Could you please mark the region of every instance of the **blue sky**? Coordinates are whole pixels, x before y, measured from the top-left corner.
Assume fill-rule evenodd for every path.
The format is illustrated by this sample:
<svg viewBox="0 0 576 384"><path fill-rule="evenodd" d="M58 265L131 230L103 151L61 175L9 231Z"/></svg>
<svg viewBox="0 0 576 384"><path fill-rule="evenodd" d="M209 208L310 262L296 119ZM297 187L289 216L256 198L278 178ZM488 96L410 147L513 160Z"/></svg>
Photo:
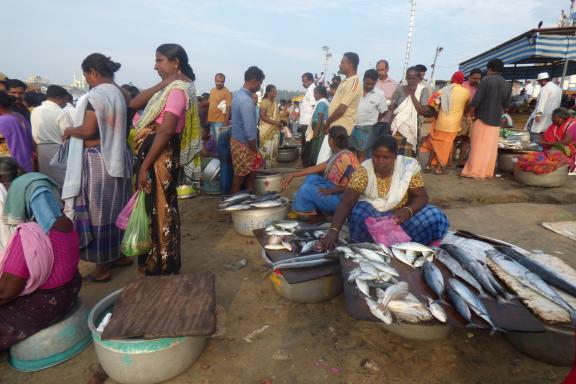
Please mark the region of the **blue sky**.
<svg viewBox="0 0 576 384"><path fill-rule="evenodd" d="M152 85L159 79L153 69L155 48L162 43L179 43L187 50L191 64L197 76L197 87L200 92L208 91L212 86L214 72L224 72L227 76L227 85L232 91L240 87L244 70L251 65L258 65L266 73L266 83L272 83L283 89L297 90L301 88L300 75L307 71L320 73L323 65L322 46L329 46L333 55L329 72L335 72L342 53L355 50L360 56L360 74L381 58L387 59L391 66L391 75L396 81L400 78L404 60L410 5L408 0L255 0L232 1L214 0L110 1L30 0L23 2L9 1L3 5L3 33L0 71L11 77L24 79L33 74L47 76L52 83L70 84L74 70L80 76L80 64L84 57L93 52L102 52L123 65L116 77L119 83L131 81L141 88ZM562 8L569 8L569 0L417 0L414 40L410 64L422 63L430 67L437 45L445 48L438 61L436 79L449 78L459 63L536 26L541 19L545 26L554 26Z"/></svg>

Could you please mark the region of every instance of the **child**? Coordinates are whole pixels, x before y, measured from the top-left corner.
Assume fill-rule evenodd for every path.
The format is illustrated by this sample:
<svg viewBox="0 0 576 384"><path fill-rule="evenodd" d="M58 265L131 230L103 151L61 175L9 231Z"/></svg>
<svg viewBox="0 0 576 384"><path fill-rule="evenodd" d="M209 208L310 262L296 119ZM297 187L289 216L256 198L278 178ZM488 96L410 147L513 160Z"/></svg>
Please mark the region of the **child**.
<svg viewBox="0 0 576 384"><path fill-rule="evenodd" d="M209 123L205 123L202 127L202 134L203 148L201 153L202 157L209 158L217 158L218 156L216 142L214 136L212 136L210 131L211 127Z"/></svg>

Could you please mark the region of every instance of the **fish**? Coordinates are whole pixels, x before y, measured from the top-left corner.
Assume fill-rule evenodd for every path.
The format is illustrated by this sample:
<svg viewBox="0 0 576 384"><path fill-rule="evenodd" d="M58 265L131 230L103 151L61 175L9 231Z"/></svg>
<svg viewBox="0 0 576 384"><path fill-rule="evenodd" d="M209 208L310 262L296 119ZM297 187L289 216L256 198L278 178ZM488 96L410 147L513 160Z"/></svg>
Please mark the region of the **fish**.
<svg viewBox="0 0 576 384"><path fill-rule="evenodd" d="M496 247L497 250L506 255L511 259L522 265L529 270L535 273L543 279L547 283L560 289L573 296L576 296L576 284L572 283L548 268L541 263L531 258L521 254L512 248L508 247Z"/></svg>
<svg viewBox="0 0 576 384"><path fill-rule="evenodd" d="M453 306L460 315L470 324L471 322L471 313L470 309L466 303L458 293L448 285L446 288L446 292L451 301Z"/></svg>
<svg viewBox="0 0 576 384"><path fill-rule="evenodd" d="M367 283L369 287L378 288L385 290L397 282L397 280L391 277L390 281L369 280L368 279Z"/></svg>
<svg viewBox="0 0 576 384"><path fill-rule="evenodd" d="M423 275L425 280L427 284L437 296L440 301L444 292L444 281L443 276L441 272L436 265L428 261L425 261L423 267Z"/></svg>
<svg viewBox="0 0 576 384"><path fill-rule="evenodd" d="M303 244L300 251L301 254L304 254L308 252L313 250L315 245L317 244L318 240L313 240Z"/></svg>
<svg viewBox="0 0 576 384"><path fill-rule="evenodd" d="M366 280L356 279L355 278L355 282L357 287L359 291L365 295L365 296L370 297L369 288L367 283Z"/></svg>
<svg viewBox="0 0 576 384"><path fill-rule="evenodd" d="M485 321L492 327L492 332L498 331L502 331L495 326L487 311L486 307L484 305L478 298L478 297L471 292L468 287L458 280L454 278L449 278L448 283L466 303L469 307L474 312Z"/></svg>
<svg viewBox="0 0 576 384"><path fill-rule="evenodd" d="M243 194L232 197L228 200L223 201L219 206L220 210L221 209L229 207L236 205L243 204L247 205L248 202L252 199L252 195L248 194Z"/></svg>
<svg viewBox="0 0 576 384"><path fill-rule="evenodd" d="M385 255L389 256L393 256L390 248L383 244L375 244L378 245L381 250Z"/></svg>
<svg viewBox="0 0 576 384"><path fill-rule="evenodd" d="M267 201L252 203L249 205L255 208L268 208L280 206L285 203L281 200L269 200Z"/></svg>
<svg viewBox="0 0 576 384"><path fill-rule="evenodd" d="M463 266L451 256L444 250L440 248L436 248L436 259L440 261L451 273L454 277L458 277L463 280L470 285L479 292L481 298L486 296L486 295L480 283L476 279L475 277L462 267Z"/></svg>
<svg viewBox="0 0 576 384"><path fill-rule="evenodd" d="M279 194L275 193L269 193L255 197L250 200L253 202L261 202L271 200L275 200L281 197Z"/></svg>
<svg viewBox="0 0 576 384"><path fill-rule="evenodd" d="M377 269L382 272L392 276L399 276L399 274L396 269L386 263L370 261L369 263L375 267Z"/></svg>
<svg viewBox="0 0 576 384"><path fill-rule="evenodd" d="M384 277L384 273L378 269L371 263L365 260L360 260L358 264L359 264L360 269L364 272L377 277L377 279L380 279L380 277Z"/></svg>
<svg viewBox="0 0 576 384"><path fill-rule="evenodd" d="M366 303L370 311L375 317L384 322L384 323L389 325L392 324L393 319L391 314L390 311L384 310L379 306L377 302L372 299L368 298L366 298Z"/></svg>
<svg viewBox="0 0 576 384"><path fill-rule="evenodd" d="M394 257L400 261L410 266L410 267L414 267L413 266L409 260L407 259L405 251L399 250L401 249L392 248L392 252Z"/></svg>
<svg viewBox="0 0 576 384"><path fill-rule="evenodd" d="M407 282L402 281L394 284L385 290L380 289L376 287L376 293L378 304L384 308L386 308L388 304L391 300L396 300L401 299L407 296L409 292L409 287Z"/></svg>
<svg viewBox="0 0 576 384"><path fill-rule="evenodd" d="M278 245L282 244L282 238L281 236L273 235L269 237L267 241L267 245Z"/></svg>
<svg viewBox="0 0 576 384"><path fill-rule="evenodd" d="M425 306L416 299L415 302L412 298L411 300L410 295L408 297L401 300L392 300L389 302L387 307L398 319L413 323L431 320L432 316Z"/></svg>
<svg viewBox="0 0 576 384"><path fill-rule="evenodd" d="M283 243L279 244L266 244L264 248L268 250L282 250L286 249L288 250Z"/></svg>
<svg viewBox="0 0 576 384"><path fill-rule="evenodd" d="M252 207L249 205L243 204L239 204L237 205L232 205L222 209L224 211L235 211L251 209Z"/></svg>
<svg viewBox="0 0 576 384"><path fill-rule="evenodd" d="M489 250L485 254L507 273L511 275L519 281L523 285L533 290L557 304L568 311L572 319L573 323L576 323L576 311L552 288L540 277L522 265L500 252L495 250Z"/></svg>
<svg viewBox="0 0 576 384"><path fill-rule="evenodd" d="M284 263L277 266L273 266L273 269L292 269L309 268L323 265L335 262L331 259L322 259L309 260L301 261L296 261L288 263Z"/></svg>
<svg viewBox="0 0 576 384"><path fill-rule="evenodd" d="M246 192L240 192L238 193L233 195L226 198L221 202L224 203L231 203L241 201L247 199L249 199L253 197L250 193Z"/></svg>
<svg viewBox="0 0 576 384"><path fill-rule="evenodd" d="M288 242L284 241L282 241L282 245L289 251L291 252L293 249L292 245Z"/></svg>
<svg viewBox="0 0 576 384"><path fill-rule="evenodd" d="M372 243L368 243L364 242L365 243L354 243L353 246L357 248L369 249L370 250L378 252L381 252L382 250L379 244Z"/></svg>
<svg viewBox="0 0 576 384"><path fill-rule="evenodd" d="M322 238L326 235L328 231L327 231L318 230L313 232L313 236L317 239L321 239Z"/></svg>
<svg viewBox="0 0 576 384"><path fill-rule="evenodd" d="M349 248L345 246L337 246L335 249L336 251L343 252L345 256L346 259L356 259L357 257L355 253Z"/></svg>
<svg viewBox="0 0 576 384"><path fill-rule="evenodd" d="M287 259L281 260L271 264L274 266L279 265L286 263L291 263L299 261L306 261L322 259L328 259L327 257L328 253L316 253L318 254L314 254L303 256L298 256ZM333 260L335 259L330 259Z"/></svg>
<svg viewBox="0 0 576 384"><path fill-rule="evenodd" d="M392 246L392 248L408 251L408 250L422 253L423 252L434 252L432 249L426 246L419 243L413 242L406 242L404 243L399 243Z"/></svg>
<svg viewBox="0 0 576 384"><path fill-rule="evenodd" d="M377 262L383 262L384 258L377 253L375 251L363 248L359 248L352 246L352 250L360 254L366 259Z"/></svg>
<svg viewBox="0 0 576 384"><path fill-rule="evenodd" d="M414 265L414 263L418 255L417 252L416 252L412 250L406 250L405 252L406 258L410 263L413 267Z"/></svg>
<svg viewBox="0 0 576 384"><path fill-rule="evenodd" d="M508 292L500 283L496 278L492 272L488 270L488 276L490 280L491 283L499 294L507 300L510 301L516 298L517 297L513 295ZM488 268L486 265L484 268Z"/></svg>
<svg viewBox="0 0 576 384"><path fill-rule="evenodd" d="M440 247L447 251L452 256L465 268L471 273L487 292L496 298L500 302L507 301L501 297L491 283L488 275L488 271L473 257L469 256L453 245L445 244Z"/></svg>
<svg viewBox="0 0 576 384"><path fill-rule="evenodd" d="M299 225L300 224L296 221L282 221L274 224L277 227L279 227L286 230L292 230L296 229Z"/></svg>
<svg viewBox="0 0 576 384"><path fill-rule="evenodd" d="M427 260L426 259L424 256L420 256L422 257L419 257L415 260L414 260L413 264L412 264L414 268L418 268L422 267Z"/></svg>
<svg viewBox="0 0 576 384"><path fill-rule="evenodd" d="M443 323L447 322L447 315L444 309L439 303L428 297L429 298L426 298L428 302L428 308L433 317L437 319L439 321Z"/></svg>
<svg viewBox="0 0 576 384"><path fill-rule="evenodd" d="M284 237L285 236L290 236L294 235L290 232L276 229L273 230L265 233L268 235L272 236L272 235Z"/></svg>

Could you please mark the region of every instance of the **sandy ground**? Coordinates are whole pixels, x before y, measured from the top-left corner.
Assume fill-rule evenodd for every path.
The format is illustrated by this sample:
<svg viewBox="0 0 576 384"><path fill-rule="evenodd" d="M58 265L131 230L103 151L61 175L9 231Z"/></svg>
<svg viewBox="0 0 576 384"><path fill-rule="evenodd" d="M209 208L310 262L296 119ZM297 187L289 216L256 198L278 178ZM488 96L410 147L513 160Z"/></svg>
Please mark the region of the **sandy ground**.
<svg viewBox="0 0 576 384"><path fill-rule="evenodd" d="M516 383L528 384L559 383L569 369L549 365L531 359L516 351L502 336L466 330L453 330L446 340L431 342L414 342L384 331L378 323L355 321L346 312L342 295L326 303L310 305L292 303L276 295L261 268L260 249L253 239L239 236L235 233L228 215L215 212L218 197L203 196L182 202L183 240L182 246L184 271L211 271L216 275L217 302L226 309L227 321L225 335L212 339L197 362L190 369L169 383L475 383ZM557 255L576 268L572 242L541 227L540 222L547 220L575 220L576 205L558 205L574 203L575 178L564 188L549 190L520 187L509 179L497 179L485 182L462 180L452 175L437 176L425 175L432 202L445 208L454 229L466 229L512 242L529 249L541 249ZM5 362L0 363L0 383L21 384L86 383L98 362L92 346L70 361L42 372L25 374L12 371ZM84 285L81 297L90 304L137 278L136 266L114 272L114 281L103 285ZM227 271L223 265L243 258L248 259L248 266L238 271ZM270 326L249 344L242 337L265 325ZM378 372L361 367L363 359L373 360L378 365ZM81 264L84 273L90 270L91 265Z"/></svg>

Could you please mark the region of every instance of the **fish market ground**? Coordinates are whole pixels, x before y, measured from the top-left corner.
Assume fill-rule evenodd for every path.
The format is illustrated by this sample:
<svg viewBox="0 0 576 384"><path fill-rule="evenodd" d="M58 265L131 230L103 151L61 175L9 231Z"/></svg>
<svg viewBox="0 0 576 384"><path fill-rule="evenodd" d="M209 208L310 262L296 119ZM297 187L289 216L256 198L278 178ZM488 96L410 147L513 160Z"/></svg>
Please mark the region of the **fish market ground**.
<svg viewBox="0 0 576 384"><path fill-rule="evenodd" d="M416 342L385 332L378 323L355 321L346 312L342 295L327 303L306 305L291 303L277 296L261 268L260 248L254 240L236 234L230 221L230 215L216 212L218 198L203 196L182 202L182 243L184 271L211 271L216 275L217 302L225 308L227 317L225 334L212 340L197 362L183 374L168 382L173 383L376 383L515 383L530 384L559 383L568 372L568 368L555 367L531 359L514 350L500 334L489 336L488 332L454 330L447 339L434 342ZM520 186L508 178L481 182L458 178L452 174L441 176L425 175L432 203L445 208L454 229L465 229L509 241L529 249L541 249L557 255L575 268L574 242L541 227L540 222L550 220L573 220L576 216L575 193L576 177L572 177L565 187L554 189L542 189ZM17 373L9 368L6 362L0 363L0 383L21 384L86 383L97 365L97 359L92 346L72 360L56 367L32 374ZM136 266L122 270L114 270L114 280L108 284L83 286L80 296L91 305L107 294L122 287L137 277ZM229 271L223 266L243 258L248 259L248 265L239 271ZM250 343L243 340L246 335L265 325L270 326ZM365 369L360 366L364 359L374 360L379 371ZM90 270L90 265L82 263L81 267L83 274Z"/></svg>

